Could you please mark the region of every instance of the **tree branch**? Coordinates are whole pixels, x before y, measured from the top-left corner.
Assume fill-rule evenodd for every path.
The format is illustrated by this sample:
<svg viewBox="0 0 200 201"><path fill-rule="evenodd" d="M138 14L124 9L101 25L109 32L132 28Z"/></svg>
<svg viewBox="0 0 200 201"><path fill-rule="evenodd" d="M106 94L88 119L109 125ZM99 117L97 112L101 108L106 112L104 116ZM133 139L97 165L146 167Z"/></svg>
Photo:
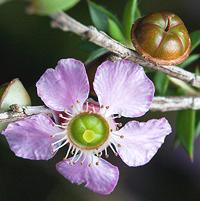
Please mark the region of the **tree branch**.
<svg viewBox="0 0 200 201"><path fill-rule="evenodd" d="M174 111L188 109L199 110L200 108L200 97L191 96L189 97L181 96L179 97L154 97L153 102L151 106L151 111L159 111L163 112L170 111Z"/></svg>
<svg viewBox="0 0 200 201"><path fill-rule="evenodd" d="M200 76L198 76L192 73L182 69L176 66L156 65L147 61L143 58L136 52L132 50L121 44L107 35L103 32L102 31L98 31L95 27L90 26L90 27L84 25L74 19L68 15L62 12L60 13L54 14L50 16L53 19L52 26L57 27L64 31L70 31L100 46L105 48L121 57L122 58L127 58L139 64L148 68L160 71L166 74L189 83L193 86L199 88L200 88Z"/></svg>
<svg viewBox="0 0 200 201"><path fill-rule="evenodd" d="M199 110L200 108L200 97L155 97L151 106L150 110L153 111L159 111L163 112L170 111L175 111L179 110L188 109ZM52 115L52 110L51 110L44 106L24 106L22 107L14 105L15 107L11 106L12 111L0 113L0 123L7 123L21 119L22 119L26 117L43 113L45 114Z"/></svg>
<svg viewBox="0 0 200 201"><path fill-rule="evenodd" d="M0 123L7 123L21 119L25 118L26 117L43 113L43 114L47 114L52 115L52 110L44 106L20 106L15 105L11 106L11 111L0 113Z"/></svg>

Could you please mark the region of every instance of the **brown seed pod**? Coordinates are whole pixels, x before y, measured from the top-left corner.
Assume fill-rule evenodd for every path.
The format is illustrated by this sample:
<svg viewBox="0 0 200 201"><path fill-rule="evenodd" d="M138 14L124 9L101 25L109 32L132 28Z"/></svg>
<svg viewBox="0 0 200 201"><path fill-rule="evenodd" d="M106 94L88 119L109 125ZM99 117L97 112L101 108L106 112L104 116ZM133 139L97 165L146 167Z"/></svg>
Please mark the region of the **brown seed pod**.
<svg viewBox="0 0 200 201"><path fill-rule="evenodd" d="M190 52L191 41L187 30L182 20L176 15L169 12L156 12L158 13L153 13L138 19L132 27L131 34L132 41L134 46L138 52L146 59L158 65L172 65L179 64L185 60L188 56Z"/></svg>

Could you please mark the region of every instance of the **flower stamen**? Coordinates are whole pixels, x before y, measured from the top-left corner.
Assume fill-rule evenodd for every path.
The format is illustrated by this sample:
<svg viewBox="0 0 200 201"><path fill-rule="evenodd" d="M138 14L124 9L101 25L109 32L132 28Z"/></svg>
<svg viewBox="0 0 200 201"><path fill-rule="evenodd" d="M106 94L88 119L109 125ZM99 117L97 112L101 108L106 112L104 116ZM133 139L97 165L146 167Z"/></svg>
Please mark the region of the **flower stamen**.
<svg viewBox="0 0 200 201"><path fill-rule="evenodd" d="M113 142L109 144L109 146L115 155L116 156L118 156L118 154L116 150L115 151L116 147L116 146Z"/></svg>
<svg viewBox="0 0 200 201"><path fill-rule="evenodd" d="M64 114L59 114L59 117L65 120L69 121L71 118L69 118L62 115Z"/></svg>
<svg viewBox="0 0 200 201"><path fill-rule="evenodd" d="M54 125L54 126L59 128L66 129L66 126L55 124Z"/></svg>
<svg viewBox="0 0 200 201"><path fill-rule="evenodd" d="M67 115L72 117L73 116L72 113L69 112L65 109L64 111L66 115L67 113Z"/></svg>
<svg viewBox="0 0 200 201"><path fill-rule="evenodd" d="M52 152L56 152L57 151L68 143L68 141L66 141L58 147L52 150L54 151Z"/></svg>
<svg viewBox="0 0 200 201"><path fill-rule="evenodd" d="M57 141L51 144L53 145L53 146L67 139L67 137L65 135L64 137Z"/></svg>
<svg viewBox="0 0 200 201"><path fill-rule="evenodd" d="M67 159L69 155L70 151L72 147L71 143L68 148L67 153L64 159Z"/></svg>

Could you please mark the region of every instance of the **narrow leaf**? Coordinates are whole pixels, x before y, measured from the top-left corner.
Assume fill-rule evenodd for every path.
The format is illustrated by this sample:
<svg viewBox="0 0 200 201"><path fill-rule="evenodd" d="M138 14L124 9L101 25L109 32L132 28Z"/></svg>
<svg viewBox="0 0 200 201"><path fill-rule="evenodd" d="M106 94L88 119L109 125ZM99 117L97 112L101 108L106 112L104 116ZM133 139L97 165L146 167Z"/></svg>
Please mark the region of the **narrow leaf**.
<svg viewBox="0 0 200 201"><path fill-rule="evenodd" d="M165 94L167 91L169 83L169 79L168 78L165 74L160 72L156 72L155 76L154 78L156 91L158 92L158 95L165 95Z"/></svg>
<svg viewBox="0 0 200 201"><path fill-rule="evenodd" d="M93 61L104 54L108 52L108 50L104 48L99 48L97 49L92 52L91 53L85 63L87 64Z"/></svg>
<svg viewBox="0 0 200 201"><path fill-rule="evenodd" d="M195 31L190 34L191 42L191 51L192 51L200 45L200 30L196 30L198 31Z"/></svg>
<svg viewBox="0 0 200 201"><path fill-rule="evenodd" d="M4 3L6 3L12 0L0 0L0 5Z"/></svg>
<svg viewBox="0 0 200 201"><path fill-rule="evenodd" d="M123 23L125 31L125 34L127 41L131 41L131 36L130 38L131 32L130 34L132 25L135 21L135 20L141 16L138 6L138 1L136 0L128 0L125 6L123 14Z"/></svg>
<svg viewBox="0 0 200 201"><path fill-rule="evenodd" d="M34 13L42 15L47 15L69 9L76 5L80 0L33 0L31 5L31 9L32 9Z"/></svg>
<svg viewBox="0 0 200 201"><path fill-rule="evenodd" d="M122 32L119 27L116 23L116 22L109 18L108 21L108 32L111 37L122 43L126 42L125 41L125 39Z"/></svg>
<svg viewBox="0 0 200 201"><path fill-rule="evenodd" d="M119 21L118 20L113 14L103 7L91 1L88 1L89 10L92 21L95 26L100 30L105 31L103 32L108 32L109 26L108 18L115 22L118 26L119 27L121 26Z"/></svg>
<svg viewBox="0 0 200 201"><path fill-rule="evenodd" d="M184 111L179 111L177 115L176 126L176 136L179 142L184 148L188 154L192 161L193 157L193 152L195 136L195 121L196 111L192 110L182 110Z"/></svg>
<svg viewBox="0 0 200 201"><path fill-rule="evenodd" d="M198 96L200 95L200 92L199 92L192 87L190 85L183 81L176 78L175 78L168 76L168 78L171 82L177 86L178 86L178 88L182 90L184 94Z"/></svg>
<svg viewBox="0 0 200 201"><path fill-rule="evenodd" d="M189 56L184 62L179 65L181 68L185 68L186 67L200 58L200 54L193 54Z"/></svg>

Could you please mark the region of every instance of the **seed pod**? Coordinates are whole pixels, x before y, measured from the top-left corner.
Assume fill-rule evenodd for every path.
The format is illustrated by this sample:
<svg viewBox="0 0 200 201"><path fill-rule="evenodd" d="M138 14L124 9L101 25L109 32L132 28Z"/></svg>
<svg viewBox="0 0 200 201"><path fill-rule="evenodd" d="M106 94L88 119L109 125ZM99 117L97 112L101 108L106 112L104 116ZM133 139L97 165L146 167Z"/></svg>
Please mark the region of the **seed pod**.
<svg viewBox="0 0 200 201"><path fill-rule="evenodd" d="M138 19L132 27L131 34L132 41L138 53L142 55L145 59L158 65L160 64L167 65L172 65L179 64L185 60L188 56L190 52L191 41L187 30L183 22L177 15L167 12L160 12L156 13L153 13Z"/></svg>

